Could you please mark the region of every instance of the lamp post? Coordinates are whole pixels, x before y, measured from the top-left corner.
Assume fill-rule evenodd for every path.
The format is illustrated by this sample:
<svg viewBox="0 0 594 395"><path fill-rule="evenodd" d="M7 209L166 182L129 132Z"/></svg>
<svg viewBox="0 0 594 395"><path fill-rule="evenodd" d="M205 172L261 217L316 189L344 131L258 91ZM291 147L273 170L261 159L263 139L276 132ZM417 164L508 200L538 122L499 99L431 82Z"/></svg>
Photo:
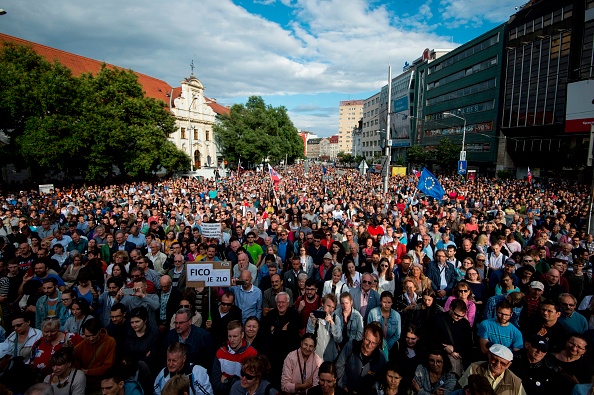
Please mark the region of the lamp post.
<svg viewBox="0 0 594 395"><path fill-rule="evenodd" d="M445 112L442 114L455 117L460 119L464 121L463 128L462 145L462 149L460 155L460 160L466 160L465 147L466 127L466 118L462 116L449 112Z"/></svg>

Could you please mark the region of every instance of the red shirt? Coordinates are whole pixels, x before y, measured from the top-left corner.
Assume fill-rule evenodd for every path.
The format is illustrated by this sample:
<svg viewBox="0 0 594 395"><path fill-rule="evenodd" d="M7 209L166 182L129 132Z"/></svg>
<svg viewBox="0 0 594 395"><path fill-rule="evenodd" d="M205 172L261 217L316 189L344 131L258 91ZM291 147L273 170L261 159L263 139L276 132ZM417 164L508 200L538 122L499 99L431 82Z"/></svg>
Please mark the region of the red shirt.
<svg viewBox="0 0 594 395"><path fill-rule="evenodd" d="M309 317L312 312L320 307L320 298L317 294L313 303L308 302L306 297L302 296L298 297L294 304L294 306L298 311L301 300L304 300L305 306L301 312L299 313L301 318L300 327L300 335L304 334Z"/></svg>

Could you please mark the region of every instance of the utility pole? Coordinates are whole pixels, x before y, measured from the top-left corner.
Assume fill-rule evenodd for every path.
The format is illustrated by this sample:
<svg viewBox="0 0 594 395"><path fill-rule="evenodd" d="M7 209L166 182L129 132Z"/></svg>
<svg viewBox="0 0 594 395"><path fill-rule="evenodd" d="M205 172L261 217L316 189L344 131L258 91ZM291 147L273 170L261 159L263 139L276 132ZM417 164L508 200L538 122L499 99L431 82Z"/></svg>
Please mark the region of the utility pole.
<svg viewBox="0 0 594 395"><path fill-rule="evenodd" d="M388 90L388 101L387 108L386 125L385 150L387 171L384 177L384 184L383 189L384 193L388 193L388 183L390 175L391 151L391 140L390 121L391 99L391 79L392 81L391 72L391 64L389 67Z"/></svg>

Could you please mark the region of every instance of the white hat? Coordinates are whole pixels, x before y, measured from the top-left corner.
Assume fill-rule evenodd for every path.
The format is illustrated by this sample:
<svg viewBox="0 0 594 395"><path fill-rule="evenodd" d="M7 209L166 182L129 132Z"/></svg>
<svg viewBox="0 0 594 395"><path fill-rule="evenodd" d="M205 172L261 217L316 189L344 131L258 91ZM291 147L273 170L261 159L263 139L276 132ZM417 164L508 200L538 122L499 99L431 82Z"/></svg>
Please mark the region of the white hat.
<svg viewBox="0 0 594 395"><path fill-rule="evenodd" d="M513 359L513 354L510 349L502 345L498 344L493 344L489 349L490 352L495 355L508 361L512 361Z"/></svg>
<svg viewBox="0 0 594 395"><path fill-rule="evenodd" d="M6 343L2 342L4 343L0 343L0 359L2 359L8 355L11 355L13 347L10 344Z"/></svg>

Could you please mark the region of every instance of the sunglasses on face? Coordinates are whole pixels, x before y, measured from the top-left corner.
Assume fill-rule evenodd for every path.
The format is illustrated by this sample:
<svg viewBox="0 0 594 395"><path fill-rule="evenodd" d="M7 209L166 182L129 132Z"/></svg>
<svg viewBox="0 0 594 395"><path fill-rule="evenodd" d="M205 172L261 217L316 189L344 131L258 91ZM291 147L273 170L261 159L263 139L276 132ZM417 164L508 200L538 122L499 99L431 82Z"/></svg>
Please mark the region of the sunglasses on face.
<svg viewBox="0 0 594 395"><path fill-rule="evenodd" d="M243 370L241 370L240 375L247 380L253 380L256 376L248 374Z"/></svg>

